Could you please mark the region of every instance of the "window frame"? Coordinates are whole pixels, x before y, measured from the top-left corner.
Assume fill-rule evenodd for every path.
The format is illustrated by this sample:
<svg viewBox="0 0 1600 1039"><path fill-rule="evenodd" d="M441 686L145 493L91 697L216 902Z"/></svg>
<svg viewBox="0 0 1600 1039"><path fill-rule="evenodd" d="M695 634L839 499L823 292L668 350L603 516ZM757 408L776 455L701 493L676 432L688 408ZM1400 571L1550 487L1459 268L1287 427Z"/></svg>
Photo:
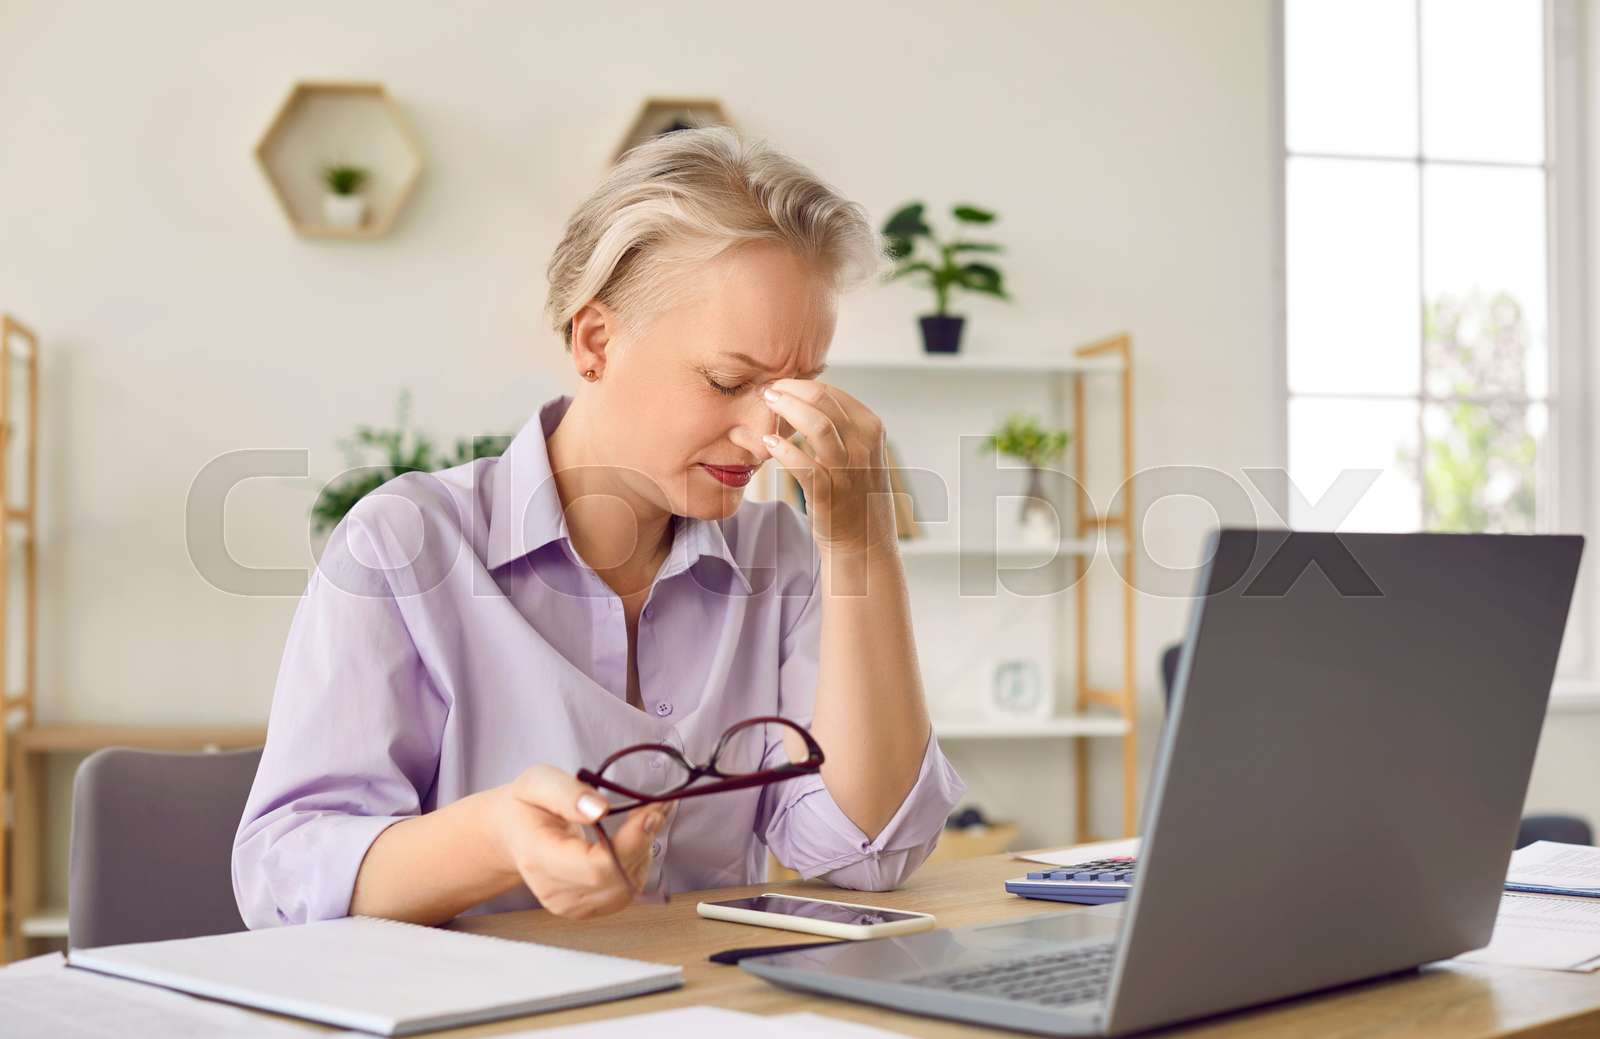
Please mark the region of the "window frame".
<svg viewBox="0 0 1600 1039"><path fill-rule="evenodd" d="M1550 418L1545 471L1553 478L1547 515L1552 530L1593 533L1591 520L1600 510L1590 464L1600 460L1600 430L1589 418L1590 402L1600 395L1600 367L1589 362L1586 307L1588 191L1583 177L1587 163L1583 54L1584 27L1577 0L1543 0L1545 45L1545 109L1546 263L1550 377L1544 398ZM1273 3L1272 107L1274 307L1271 322L1277 349L1272 351L1273 383L1278 393L1272 431L1276 465L1289 472L1289 402L1296 396L1396 400L1414 396L1376 393L1291 394L1289 384L1287 304L1287 178L1290 159L1318 154L1290 152L1287 141L1286 0ZM1600 613L1599 538L1587 547L1551 704L1552 709L1600 709L1600 673L1595 660L1600 637L1594 625ZM1418 156L1341 155L1337 158L1414 164L1420 172L1430 164L1529 169L1535 164L1423 159L1420 138ZM1269 504L1287 524L1290 506L1285 495ZM1419 386L1415 399L1429 401L1425 386ZM1322 488L1305 488L1313 500Z"/></svg>

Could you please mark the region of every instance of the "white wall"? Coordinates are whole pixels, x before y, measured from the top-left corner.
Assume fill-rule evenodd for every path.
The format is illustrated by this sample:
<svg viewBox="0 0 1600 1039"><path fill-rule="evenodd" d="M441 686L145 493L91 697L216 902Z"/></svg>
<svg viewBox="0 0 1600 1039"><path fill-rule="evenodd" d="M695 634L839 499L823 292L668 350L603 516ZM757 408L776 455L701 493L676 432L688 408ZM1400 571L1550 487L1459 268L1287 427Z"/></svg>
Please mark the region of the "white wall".
<svg viewBox="0 0 1600 1039"><path fill-rule="evenodd" d="M41 672L43 718L151 723L257 722L264 719L293 599L230 596L201 580L185 552L184 497L201 466L221 453L249 447L308 450L311 479L253 481L229 498L227 540L239 561L257 567L308 567L306 512L317 484L343 466L333 442L359 421L384 421L401 386L414 388L418 424L440 434L515 427L539 400L570 385L556 338L542 324L543 268L569 211L595 184L642 97L653 94L721 96L739 126L796 154L880 217L911 196L996 206L1016 305L968 301L973 349L1033 350L1129 329L1137 351L1136 463L1238 467L1281 463L1273 194L1277 175L1271 0L919 3L482 3L450 9L430 3L30 3L0 5L0 304L44 336ZM367 244L305 240L290 234L250 155L257 138L295 78L380 78L408 111L430 161L414 202L389 238ZM1042 785L984 747L954 750L978 798L992 806L1028 794L1030 834L1043 842L1066 836L1059 750L1040 743L1015 757ZM1600 715L1553 715L1531 802L1600 814ZM850 301L840 322L839 347L910 348L922 296L898 287ZM1158 560L1188 562L1211 513L1177 500L1154 510L1147 537ZM1138 614L1142 690L1154 716L1156 652L1182 629L1185 602L1144 597ZM1116 802L1106 757L1097 812L1112 819Z"/></svg>
<svg viewBox="0 0 1600 1039"><path fill-rule="evenodd" d="M1 302L44 336L41 715L47 720L208 723L264 719L293 599L233 596L206 584L185 550L184 498L198 470L219 453L252 447L309 450L311 480L252 480L228 498L227 544L246 566L307 567L306 513L316 485L343 465L333 442L358 421L384 420L401 385L415 389L418 424L442 434L515 427L539 400L569 384L557 338L542 325L543 268L570 209L593 186L644 95L718 95L741 127L796 154L881 216L911 196L996 206L1016 305L969 301L971 349L1036 350L1130 329L1137 352L1136 462L1248 465L1276 462L1272 321L1271 5L1268 1L1101 3L810 3L802 9L711 3L474 4L465 15L420 3L322 4L9 4L0 13L0 35L13 42L0 66ZM415 200L390 237L373 243L309 241L290 234L250 156L256 139L295 78L382 79L414 121L430 162ZM841 319L839 347L910 348L922 296L899 288L852 300ZM1176 504L1153 513L1149 540L1158 559L1187 560L1210 513ZM1182 603L1148 599L1141 610L1139 655L1152 698L1155 652L1182 627ZM960 761L991 808L1015 784L984 748L962 748ZM1068 821L1066 791L1036 811L1031 837L1060 839ZM1027 752L1049 767L1061 749L1040 744Z"/></svg>

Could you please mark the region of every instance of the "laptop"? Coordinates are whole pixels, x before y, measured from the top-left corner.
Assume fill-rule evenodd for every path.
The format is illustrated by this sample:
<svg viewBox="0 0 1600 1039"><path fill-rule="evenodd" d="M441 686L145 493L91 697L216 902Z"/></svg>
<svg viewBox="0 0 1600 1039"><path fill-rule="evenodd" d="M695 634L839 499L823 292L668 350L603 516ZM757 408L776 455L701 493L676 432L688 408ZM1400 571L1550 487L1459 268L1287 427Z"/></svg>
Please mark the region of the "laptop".
<svg viewBox="0 0 1600 1039"><path fill-rule="evenodd" d="M779 985L986 1025L1061 1036L1118 1036L1410 969L1486 945L1491 936L1575 583L1583 538L1565 535L1352 534L1224 529L1211 536L1143 816L1143 840L1132 895L1126 903L1055 911L1021 920L746 958L740 967Z"/></svg>

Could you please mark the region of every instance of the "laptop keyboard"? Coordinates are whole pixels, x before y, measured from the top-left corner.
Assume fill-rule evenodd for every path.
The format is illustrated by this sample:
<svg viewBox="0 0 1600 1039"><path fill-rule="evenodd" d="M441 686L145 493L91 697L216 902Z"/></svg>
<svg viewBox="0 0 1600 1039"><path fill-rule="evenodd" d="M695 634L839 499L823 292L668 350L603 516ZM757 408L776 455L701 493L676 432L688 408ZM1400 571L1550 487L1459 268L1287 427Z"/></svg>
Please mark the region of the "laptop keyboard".
<svg viewBox="0 0 1600 1039"><path fill-rule="evenodd" d="M1059 952L984 964L955 971L947 971L906 979L904 983L948 991L1050 1006L1062 1006L1102 998L1108 989L1116 948L1115 942L1101 945L1079 946Z"/></svg>

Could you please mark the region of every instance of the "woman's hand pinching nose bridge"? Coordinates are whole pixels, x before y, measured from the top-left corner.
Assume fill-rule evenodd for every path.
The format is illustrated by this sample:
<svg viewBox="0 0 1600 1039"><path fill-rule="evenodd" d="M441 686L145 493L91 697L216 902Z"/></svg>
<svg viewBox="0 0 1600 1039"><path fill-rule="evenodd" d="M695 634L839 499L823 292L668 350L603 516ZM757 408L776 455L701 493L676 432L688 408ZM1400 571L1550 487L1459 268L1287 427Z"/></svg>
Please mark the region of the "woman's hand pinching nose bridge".
<svg viewBox="0 0 1600 1039"><path fill-rule="evenodd" d="M857 552L894 546L895 532L887 471L883 461L883 425L877 416L856 398L838 388L811 380L779 379L762 389L762 398L780 422L786 422L805 438L806 449L772 432L760 437L769 454L794 476L806 494L813 535L822 551Z"/></svg>

